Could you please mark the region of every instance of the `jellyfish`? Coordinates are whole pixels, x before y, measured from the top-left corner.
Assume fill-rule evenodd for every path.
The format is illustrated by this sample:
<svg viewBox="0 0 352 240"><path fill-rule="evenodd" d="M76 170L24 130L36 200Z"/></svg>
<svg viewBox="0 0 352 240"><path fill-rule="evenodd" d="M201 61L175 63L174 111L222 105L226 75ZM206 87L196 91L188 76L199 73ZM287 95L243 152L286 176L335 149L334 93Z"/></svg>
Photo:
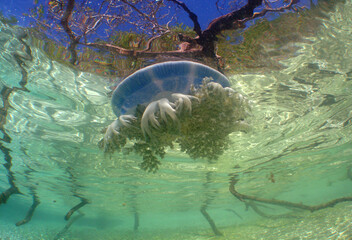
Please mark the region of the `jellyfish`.
<svg viewBox="0 0 352 240"><path fill-rule="evenodd" d="M193 158L207 158L216 159L229 145L228 136L231 132L248 129L248 125L244 120L250 109L247 99L230 87L230 83L226 76L214 69L202 64L190 61L170 61L149 66L134 73L121 82L113 92L111 104L117 119L108 126L102 139L99 144L106 152L120 151L124 148L129 152L133 151L143 156L142 168L154 171L160 163L154 155L158 155L162 158L165 154L165 147L172 147L175 143L179 145L182 151L187 153ZM133 147L125 147L128 140L134 143Z"/></svg>

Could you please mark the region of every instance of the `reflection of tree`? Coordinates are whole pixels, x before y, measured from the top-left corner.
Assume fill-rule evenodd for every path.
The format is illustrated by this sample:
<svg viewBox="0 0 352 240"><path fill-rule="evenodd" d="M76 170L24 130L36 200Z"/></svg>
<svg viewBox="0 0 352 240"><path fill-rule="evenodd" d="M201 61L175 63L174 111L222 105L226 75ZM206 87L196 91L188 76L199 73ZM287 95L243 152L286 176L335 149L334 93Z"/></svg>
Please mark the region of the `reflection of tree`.
<svg viewBox="0 0 352 240"><path fill-rule="evenodd" d="M83 187L78 181L78 180L74 173L74 168L70 166L69 165L66 169L66 171L69 175L69 178L72 184L72 188L71 191L74 197L80 199L80 203L79 203L70 209L67 213L64 218L66 221L69 220L74 213L84 206L89 203L89 200L82 196L84 195L79 193L80 191Z"/></svg>
<svg viewBox="0 0 352 240"><path fill-rule="evenodd" d="M102 1L98 3L94 1L95 6L89 5L88 1L80 2L73 0L49 1L47 8L40 4L32 13L40 27L52 32L64 32L68 37L68 49L71 54L71 63L77 63L77 45L83 45L99 49L103 49L118 55L137 58L150 57L156 57L162 55L187 58L207 58L217 63L220 58L217 54L216 45L219 36L223 31L244 28L247 21L263 16L269 12L280 12L290 8L299 0L277 0L274 8L268 0L249 0L240 8L212 20L206 29L202 31L197 15L182 2L178 0L162 0L158 1L150 0L140 0ZM193 30L187 33L175 31L171 24L176 16L175 9L179 9L185 12L193 23ZM128 47L119 44L119 39L113 41L113 37L118 33L119 28L126 28L135 29L139 36L131 41ZM106 33L108 40L103 41L95 36L102 32ZM263 5L261 12L254 13L254 9ZM169 43L163 46L167 39L173 39ZM158 51L154 45L162 46ZM228 4L232 4L230 0Z"/></svg>
<svg viewBox="0 0 352 240"><path fill-rule="evenodd" d="M352 166L351 166L347 168L347 175L348 179L352 180Z"/></svg>
<svg viewBox="0 0 352 240"><path fill-rule="evenodd" d="M62 239L63 235L64 237L65 235L68 231L74 222L78 220L79 219L84 216L84 214L80 212L79 213L79 214L71 218L66 224L62 230L60 230L60 232L56 234L56 237L55 235L54 240L61 239Z"/></svg>
<svg viewBox="0 0 352 240"><path fill-rule="evenodd" d="M206 173L206 181L203 185L206 191L205 194L206 194L206 198L201 207L200 210L202 214L209 224L212 229L213 233L218 236L222 236L223 235L218 229L214 221L208 213L207 210L208 207L211 203L214 198L213 194L210 193L210 191L209 187L212 181L212 171L211 173L210 171Z"/></svg>
<svg viewBox="0 0 352 240"><path fill-rule="evenodd" d="M12 56L20 70L21 75L21 79L18 83L19 87L1 86L0 94L2 105L0 108L0 131L2 135L0 139L0 152L3 154L5 163L3 165L7 172L8 182L10 186L7 190L3 191L0 195L0 204L5 204L12 194L22 194L19 189L16 185L16 180L15 175L11 168L13 164L12 162L13 158L11 155L12 150L5 145L11 143L12 139L8 133L5 127L8 120L7 119L11 105L11 95L18 91L22 91L27 92L26 84L28 83L28 76L25 67L25 61L30 61L33 59L30 47L22 40L27 36L24 32L19 30L16 34L17 39L23 48L23 52L19 53L15 51L12 51ZM33 212L27 216L32 215L37 205L37 197L33 194ZM11 39L10 37L5 45L11 46ZM1 13L0 15L0 20L2 20ZM8 50L10 51L13 49L9 48ZM6 41L6 38L2 39Z"/></svg>

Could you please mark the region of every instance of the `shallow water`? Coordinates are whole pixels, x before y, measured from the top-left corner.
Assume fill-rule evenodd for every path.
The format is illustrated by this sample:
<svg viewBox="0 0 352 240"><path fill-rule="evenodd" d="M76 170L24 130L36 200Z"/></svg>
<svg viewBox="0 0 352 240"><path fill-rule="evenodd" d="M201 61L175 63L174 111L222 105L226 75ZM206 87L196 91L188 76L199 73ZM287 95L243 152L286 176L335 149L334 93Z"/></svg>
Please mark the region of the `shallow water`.
<svg viewBox="0 0 352 240"><path fill-rule="evenodd" d="M102 136L101 130L115 119L110 106L108 79L103 77L71 68L49 59L42 50L33 46L30 38L22 38L21 30L1 23L0 42L1 132L1 147L0 192L6 191L13 182L22 194L13 194L5 204L0 204L0 239L352 239L352 202L342 202L333 207L314 212L261 204L255 205L268 216L261 216L236 198L229 191L230 176L237 176L236 188L240 193L270 199L277 199L309 205L317 205L338 198L352 196L352 143L351 139L352 125L352 3L348 0L346 4L337 4L336 11L328 13L330 17L319 19L324 23L315 30L315 35L293 44L298 49L293 56L279 60L284 69L236 74L229 77L233 88L247 96L252 102L252 114L248 120L253 129L248 133L232 133L232 146L217 162L209 163L205 160L192 160L176 148L168 151L159 171L155 174L147 173L139 168L140 156L116 154L106 158L96 145ZM18 227L14 225L25 217L34 196L41 200L30 222ZM65 213L85 199L90 202L71 217L72 224L65 230L70 222L64 220ZM223 236L216 236L201 212L201 207L206 210Z"/></svg>

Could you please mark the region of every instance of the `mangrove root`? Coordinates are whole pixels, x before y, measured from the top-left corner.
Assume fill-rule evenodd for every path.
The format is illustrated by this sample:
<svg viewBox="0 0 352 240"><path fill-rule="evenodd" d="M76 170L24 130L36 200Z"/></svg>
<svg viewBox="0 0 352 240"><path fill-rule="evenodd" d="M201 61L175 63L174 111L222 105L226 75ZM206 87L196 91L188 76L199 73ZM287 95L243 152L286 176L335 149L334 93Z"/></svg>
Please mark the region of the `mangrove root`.
<svg viewBox="0 0 352 240"><path fill-rule="evenodd" d="M12 194L16 194L19 193L18 189L14 188L15 187L10 187L10 188L6 190L0 194L0 204L6 203L8 199Z"/></svg>
<svg viewBox="0 0 352 240"><path fill-rule="evenodd" d="M229 191L238 199L243 202L246 202L246 200L250 200L269 204L281 206L291 208L295 208L304 210L308 210L312 212L316 211L330 207L334 207L337 204L343 202L352 201L352 197L344 197L335 199L328 202L317 205L315 205L311 206L300 203L296 203L282 200L271 199L267 199L253 196L245 195L240 193L235 190L235 184L239 181L234 177L232 177L230 182Z"/></svg>
<svg viewBox="0 0 352 240"><path fill-rule="evenodd" d="M200 210L202 214L206 219L211 227L213 231L216 236L223 236L223 235L217 228L214 222L210 216L207 212L205 206L202 206Z"/></svg>
<svg viewBox="0 0 352 240"><path fill-rule="evenodd" d="M69 220L73 213L85 205L89 203L90 202L86 199L82 198L81 201L82 202L78 204L69 210L67 214L65 215L65 219L66 221Z"/></svg>
<svg viewBox="0 0 352 240"><path fill-rule="evenodd" d="M33 195L33 202L27 213L26 217L22 220L17 222L16 225L16 226L20 226L29 222L31 219L37 206L40 204L39 198L37 196Z"/></svg>

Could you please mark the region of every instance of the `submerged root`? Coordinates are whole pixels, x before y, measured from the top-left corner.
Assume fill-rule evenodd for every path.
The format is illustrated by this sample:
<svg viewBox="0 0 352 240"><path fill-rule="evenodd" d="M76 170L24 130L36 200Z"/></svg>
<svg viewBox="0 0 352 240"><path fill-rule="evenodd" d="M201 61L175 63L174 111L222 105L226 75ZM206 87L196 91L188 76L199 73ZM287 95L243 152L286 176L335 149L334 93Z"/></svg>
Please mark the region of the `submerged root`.
<svg viewBox="0 0 352 240"><path fill-rule="evenodd" d="M186 95L178 93L172 94L173 103L165 98L150 103L146 108L141 106L136 111L135 116L127 118L128 124L119 124L114 123L109 126L104 137L100 142L100 146L106 153L112 153L115 151L121 151L125 153L135 152L143 157L141 168L148 171L155 172L161 163L158 159L163 158L167 147L172 147L176 142L181 147L181 151L185 152L192 158L204 158L210 160L216 160L229 147L230 141L229 134L236 131L249 131L249 125L244 121L250 111L248 100L232 89L228 87L224 88L219 84L205 81L198 89L192 88L191 95ZM127 140L134 144L126 146Z"/></svg>

